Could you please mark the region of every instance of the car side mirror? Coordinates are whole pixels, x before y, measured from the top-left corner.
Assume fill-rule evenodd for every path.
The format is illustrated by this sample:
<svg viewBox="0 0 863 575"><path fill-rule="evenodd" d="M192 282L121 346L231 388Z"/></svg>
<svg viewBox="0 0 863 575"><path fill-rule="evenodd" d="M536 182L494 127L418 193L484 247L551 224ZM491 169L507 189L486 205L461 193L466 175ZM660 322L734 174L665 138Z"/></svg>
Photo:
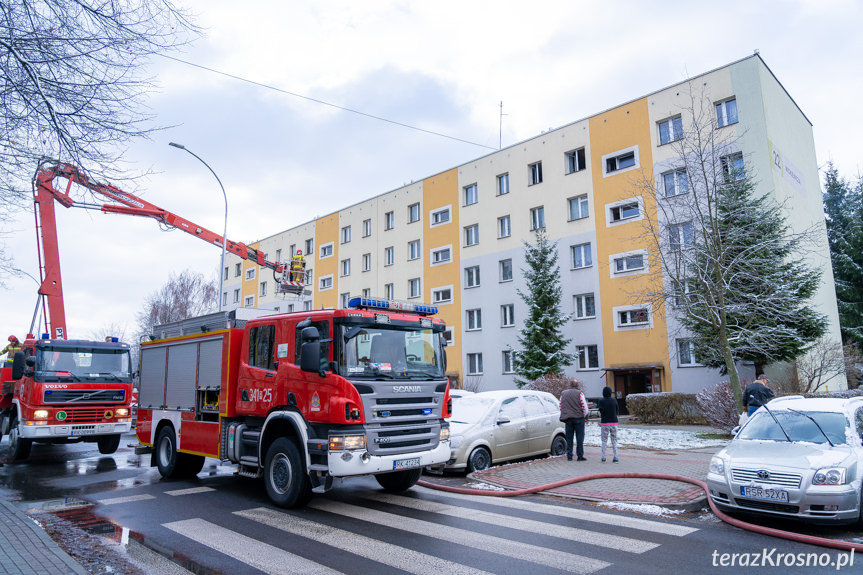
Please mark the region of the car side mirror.
<svg viewBox="0 0 863 575"><path fill-rule="evenodd" d="M731 431L731 434L733 437L737 435L739 433L740 429L741 426L737 425L739 426L735 426Z"/></svg>
<svg viewBox="0 0 863 575"><path fill-rule="evenodd" d="M497 419L497 425L501 425L503 424L510 423L511 421L508 417L502 416Z"/></svg>

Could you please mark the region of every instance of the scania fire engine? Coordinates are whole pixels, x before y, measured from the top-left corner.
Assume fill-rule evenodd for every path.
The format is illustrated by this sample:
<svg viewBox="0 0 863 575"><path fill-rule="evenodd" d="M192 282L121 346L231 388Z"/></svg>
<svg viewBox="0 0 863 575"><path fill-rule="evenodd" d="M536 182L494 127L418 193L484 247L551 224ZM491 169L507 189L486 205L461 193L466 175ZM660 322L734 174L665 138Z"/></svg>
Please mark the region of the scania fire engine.
<svg viewBox="0 0 863 575"><path fill-rule="evenodd" d="M348 308L299 312L242 320L231 312L191 319L153 329L158 339L142 344L137 434L139 441L153 451L152 463L165 478L195 475L202 469L205 456L236 464L238 475L263 479L269 498L280 507L302 506L314 492L326 492L337 478L371 475L388 491L403 491L415 485L424 467L446 462L450 455L448 418L451 413L445 354L444 324L433 306L355 297Z"/></svg>

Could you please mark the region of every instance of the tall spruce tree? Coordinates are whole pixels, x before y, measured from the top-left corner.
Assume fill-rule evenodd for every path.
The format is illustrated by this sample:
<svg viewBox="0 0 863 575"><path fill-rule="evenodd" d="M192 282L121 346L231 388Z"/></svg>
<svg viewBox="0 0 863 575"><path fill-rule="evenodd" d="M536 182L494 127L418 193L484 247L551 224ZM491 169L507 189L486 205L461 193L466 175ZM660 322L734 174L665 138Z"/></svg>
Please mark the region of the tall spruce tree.
<svg viewBox="0 0 863 575"><path fill-rule="evenodd" d="M840 177L834 165L829 162L825 175L825 189L823 198L839 314L840 324L844 342L863 347L863 177L859 177L853 187L849 182Z"/></svg>
<svg viewBox="0 0 863 575"><path fill-rule="evenodd" d="M570 318L569 314L563 313L560 308L562 293L558 260L557 243L549 240L543 229L536 232L535 243L524 242L525 260L527 267L521 271L527 288L516 291L528 307L528 314L518 339L521 349L515 354L514 363L517 385L521 387L547 374L563 373L565 367L573 363L575 356L565 351L571 341L563 337L561 328Z"/></svg>

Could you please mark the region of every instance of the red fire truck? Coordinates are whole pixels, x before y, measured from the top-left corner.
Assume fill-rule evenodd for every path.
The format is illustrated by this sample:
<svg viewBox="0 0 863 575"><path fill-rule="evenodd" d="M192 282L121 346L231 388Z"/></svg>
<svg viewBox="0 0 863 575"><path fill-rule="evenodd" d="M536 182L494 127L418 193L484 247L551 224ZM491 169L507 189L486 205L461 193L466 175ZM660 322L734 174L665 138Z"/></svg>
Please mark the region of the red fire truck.
<svg viewBox="0 0 863 575"><path fill-rule="evenodd" d="M137 434L140 442L153 450L152 462L166 478L197 475L207 456L237 465L238 475L263 479L269 498L280 507L302 506L314 492L330 490L334 479L372 474L387 491L404 491L417 483L423 467L447 461L450 455L448 418L451 414L445 355L444 324L432 306L356 297L346 309L308 311L240 320L231 311L156 327L153 341L142 344Z"/></svg>

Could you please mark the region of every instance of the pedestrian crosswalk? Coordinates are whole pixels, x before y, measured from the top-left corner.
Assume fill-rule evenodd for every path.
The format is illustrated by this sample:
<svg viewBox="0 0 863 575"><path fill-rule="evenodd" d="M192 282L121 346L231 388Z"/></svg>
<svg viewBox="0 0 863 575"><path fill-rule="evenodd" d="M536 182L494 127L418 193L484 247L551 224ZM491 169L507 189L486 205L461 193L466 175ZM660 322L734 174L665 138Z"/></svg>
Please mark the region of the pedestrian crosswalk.
<svg viewBox="0 0 863 575"><path fill-rule="evenodd" d="M418 487L405 494L391 494L376 490L360 491L342 499L323 497L314 498L304 510L293 511L257 506L231 511L229 515L187 518L161 523L165 529L262 573L320 575L335 573L396 572L420 575L483 575L491 573L563 573L590 574L613 565L616 558L637 556L659 549L663 544L698 531L686 524L597 511L573 505L557 505L532 498L502 498L443 493ZM163 492L172 499L188 496L210 497L219 491L203 487ZM132 498L110 498L100 502L110 505Z"/></svg>

